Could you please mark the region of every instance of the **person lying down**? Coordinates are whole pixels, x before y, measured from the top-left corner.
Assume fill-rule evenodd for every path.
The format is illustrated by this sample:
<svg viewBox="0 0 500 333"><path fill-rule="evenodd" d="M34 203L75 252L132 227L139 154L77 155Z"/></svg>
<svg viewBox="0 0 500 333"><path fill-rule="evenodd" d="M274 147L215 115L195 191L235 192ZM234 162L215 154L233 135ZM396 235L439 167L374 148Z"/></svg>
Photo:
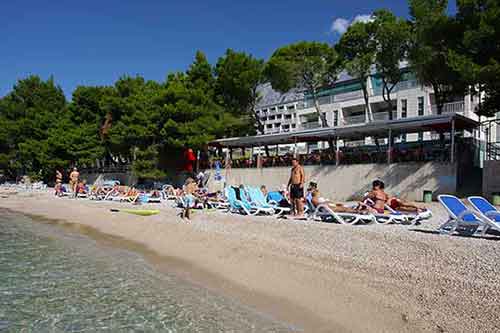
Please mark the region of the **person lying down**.
<svg viewBox="0 0 500 333"><path fill-rule="evenodd" d="M347 213L364 214L369 213L369 208L359 205L355 207L350 207L345 205L341 203L334 203L322 197L321 196L316 183L314 182L310 182L308 192L308 198L314 207L321 205L327 205L333 212L340 213Z"/></svg>

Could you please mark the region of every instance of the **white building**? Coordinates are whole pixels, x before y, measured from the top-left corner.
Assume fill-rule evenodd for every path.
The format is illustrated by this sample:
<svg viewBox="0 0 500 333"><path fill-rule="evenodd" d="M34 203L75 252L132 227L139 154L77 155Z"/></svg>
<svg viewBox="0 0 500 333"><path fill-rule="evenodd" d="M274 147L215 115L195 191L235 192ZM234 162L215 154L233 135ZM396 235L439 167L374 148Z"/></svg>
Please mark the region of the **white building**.
<svg viewBox="0 0 500 333"><path fill-rule="evenodd" d="M260 92L262 97L256 110L264 126L264 134L269 134L298 131L322 127L312 100L302 93L297 91L281 94L273 90L270 84L266 84L261 87ZM321 112L325 113L329 127L336 127L357 126L366 124L369 120L365 111L365 104L359 80L354 79L342 72L338 81L329 89L322 91L319 98ZM405 70L404 79L392 90L391 97L394 106L393 119L410 118L437 114L437 108L432 88L421 86L412 73ZM369 100L374 121L390 119L386 104L382 95L382 81L376 75L372 75L367 81ZM479 98L466 95L456 97L453 101L444 105L442 113L457 113L477 121L479 117L473 112ZM427 133L421 133L409 134L405 137L398 138L396 142L436 139L437 134Z"/></svg>

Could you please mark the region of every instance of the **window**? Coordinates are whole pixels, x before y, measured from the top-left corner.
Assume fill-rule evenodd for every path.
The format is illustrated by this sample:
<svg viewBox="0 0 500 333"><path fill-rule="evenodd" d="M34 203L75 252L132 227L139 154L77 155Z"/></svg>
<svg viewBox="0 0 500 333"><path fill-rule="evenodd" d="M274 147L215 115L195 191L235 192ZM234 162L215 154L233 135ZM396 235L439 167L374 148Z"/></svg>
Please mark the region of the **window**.
<svg viewBox="0 0 500 333"><path fill-rule="evenodd" d="M276 119L280 120L281 118L282 120L282 115L280 114L276 116Z"/></svg>
<svg viewBox="0 0 500 333"><path fill-rule="evenodd" d="M273 107L269 110L272 111L276 111L276 107Z"/></svg>
<svg viewBox="0 0 500 333"><path fill-rule="evenodd" d="M418 97L418 116L423 116L424 114L424 97Z"/></svg>
<svg viewBox="0 0 500 333"><path fill-rule="evenodd" d="M265 117L261 117L262 122L263 121L267 121L267 117L263 116Z"/></svg>
<svg viewBox="0 0 500 333"><path fill-rule="evenodd" d="M292 124L292 128L296 128L296 124Z"/></svg>
<svg viewBox="0 0 500 333"><path fill-rule="evenodd" d="M407 101L406 99L402 99L401 102L401 118L406 118L407 116Z"/></svg>
<svg viewBox="0 0 500 333"><path fill-rule="evenodd" d="M289 120L292 119L292 115L285 115L285 120Z"/></svg>
<svg viewBox="0 0 500 333"><path fill-rule="evenodd" d="M272 124L268 124L266 127L266 128L271 129L273 125Z"/></svg>
<svg viewBox="0 0 500 333"><path fill-rule="evenodd" d="M290 105L286 108L289 110L294 110L295 109L295 105Z"/></svg>
<svg viewBox="0 0 500 333"><path fill-rule="evenodd" d="M335 110L333 114L333 125L334 127L338 126L338 110Z"/></svg>
<svg viewBox="0 0 500 333"><path fill-rule="evenodd" d="M275 120L275 116L269 116L269 118L267 119L271 120Z"/></svg>
<svg viewBox="0 0 500 333"><path fill-rule="evenodd" d="M268 110L266 109L262 109L261 112L265 114L265 112L266 114Z"/></svg>
<svg viewBox="0 0 500 333"><path fill-rule="evenodd" d="M278 109L280 110L284 110L284 106L279 106Z"/></svg>

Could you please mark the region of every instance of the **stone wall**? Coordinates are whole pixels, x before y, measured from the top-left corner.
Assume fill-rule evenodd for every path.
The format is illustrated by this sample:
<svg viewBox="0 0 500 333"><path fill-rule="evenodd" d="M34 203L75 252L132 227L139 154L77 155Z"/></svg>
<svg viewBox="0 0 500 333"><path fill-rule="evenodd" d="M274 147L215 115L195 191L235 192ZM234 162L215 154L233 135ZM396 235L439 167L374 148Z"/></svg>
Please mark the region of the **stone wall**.
<svg viewBox="0 0 500 333"><path fill-rule="evenodd" d="M307 181L313 179L317 181L323 196L329 199L343 201L356 199L360 197L371 188L371 182L375 179L380 179L385 182L388 193L397 195L408 200L422 201L422 190L429 190L433 192L433 196L444 193L457 193L457 178L456 165L449 163L428 162L426 163L365 164L332 166L305 166L306 177ZM276 167L277 168L247 169L231 169L227 175L223 172L226 177L226 183L231 185L246 184L255 186L266 185L270 190L282 188L288 181L290 168ZM221 189L224 185L213 181L208 185L213 190Z"/></svg>

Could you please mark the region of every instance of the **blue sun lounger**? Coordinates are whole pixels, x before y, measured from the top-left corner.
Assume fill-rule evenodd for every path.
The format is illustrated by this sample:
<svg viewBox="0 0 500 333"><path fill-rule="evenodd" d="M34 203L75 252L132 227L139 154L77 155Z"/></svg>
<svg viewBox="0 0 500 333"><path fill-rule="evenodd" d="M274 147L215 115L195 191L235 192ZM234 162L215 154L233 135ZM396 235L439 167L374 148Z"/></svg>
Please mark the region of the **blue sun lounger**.
<svg viewBox="0 0 500 333"><path fill-rule="evenodd" d="M485 198L478 196L472 196L468 198L469 203L473 206L475 210L477 210L483 219L485 223L482 232L484 235L488 229L493 229L500 232L500 211L487 200Z"/></svg>
<svg viewBox="0 0 500 333"><path fill-rule="evenodd" d="M249 205L253 211L252 215L256 215L262 213L270 215L273 215L275 212L274 208L266 202L265 197L260 190L260 189L248 186L246 186L245 189L247 195L242 195L242 201Z"/></svg>
<svg viewBox="0 0 500 333"><path fill-rule="evenodd" d="M239 213L248 215L252 215L253 212L251 206L245 202L242 201L237 199L235 190L231 187L226 187L225 190L225 195L228 200L229 204L229 211L233 213Z"/></svg>
<svg viewBox="0 0 500 333"><path fill-rule="evenodd" d="M484 223L479 216L479 214L467 208L463 202L453 195L439 195L438 198L439 201L447 211L449 215L448 221L441 225L438 230L442 233L451 234L457 233L457 234L470 236L476 233L479 227L483 226Z"/></svg>
<svg viewBox="0 0 500 333"><path fill-rule="evenodd" d="M291 209L288 207L280 207L277 202L273 201L268 201L265 196L259 188L253 187L249 187L248 190L252 201L256 203L260 206L264 208L270 208L274 210L274 211L277 215L281 215L287 213L289 213Z"/></svg>

